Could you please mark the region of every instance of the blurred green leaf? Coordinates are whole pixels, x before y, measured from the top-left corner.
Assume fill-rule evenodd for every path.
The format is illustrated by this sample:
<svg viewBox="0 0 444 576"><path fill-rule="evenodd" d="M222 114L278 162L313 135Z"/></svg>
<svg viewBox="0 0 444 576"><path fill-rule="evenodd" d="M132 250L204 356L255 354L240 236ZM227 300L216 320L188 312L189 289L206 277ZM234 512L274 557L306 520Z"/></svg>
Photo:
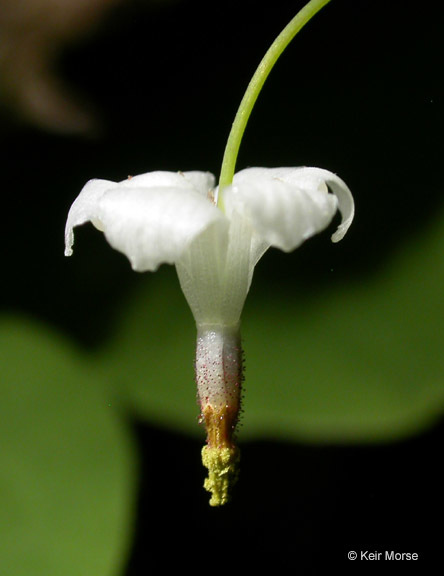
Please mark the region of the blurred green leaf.
<svg viewBox="0 0 444 576"><path fill-rule="evenodd" d="M248 299L243 319L243 333L246 356L246 389L241 439L268 437L297 440L329 442L389 440L412 433L432 423L444 410L444 361L441 352L444 327L444 304L442 296L444 277L444 220L440 219L405 242L389 257L380 273L341 286L333 282L315 295L289 301L276 293L264 299L253 289ZM193 378L194 324L172 268L164 268L142 281L139 291L123 307L122 320L111 343L104 351L101 361L132 410L154 423L168 426L193 434L199 432Z"/></svg>
<svg viewBox="0 0 444 576"><path fill-rule="evenodd" d="M105 394L87 360L76 355L71 344L38 324L5 318L0 324L0 364L1 368L0 397L0 573L9 576L111 576L121 573L131 535L132 507L135 489L135 459L134 448L126 426L109 404L113 399Z"/></svg>
<svg viewBox="0 0 444 576"><path fill-rule="evenodd" d="M325 291L315 299L286 303L271 299L263 303L260 315L256 306L245 315L245 347L249 359L245 415L246 431L253 436L267 435L325 442L371 441L390 440L414 433L433 423L444 414L444 359L442 353L444 333L444 302L442 295L444 280L444 220L406 243L386 261L383 269L376 275L354 281L333 291Z"/></svg>

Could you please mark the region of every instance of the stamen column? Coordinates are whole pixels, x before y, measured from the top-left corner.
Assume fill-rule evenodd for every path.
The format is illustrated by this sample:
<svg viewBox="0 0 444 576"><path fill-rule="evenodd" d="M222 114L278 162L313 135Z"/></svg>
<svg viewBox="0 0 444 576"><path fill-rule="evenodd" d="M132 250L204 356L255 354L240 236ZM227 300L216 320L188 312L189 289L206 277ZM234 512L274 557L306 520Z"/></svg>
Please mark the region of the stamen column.
<svg viewBox="0 0 444 576"><path fill-rule="evenodd" d="M209 475L203 486L212 494L210 505L217 506L228 502L230 488L237 478L237 466L239 459L239 451L235 443L234 435L241 403L242 367L242 353L239 326L231 327L216 325L206 325L198 327L195 370L198 395L201 411L201 420L205 425L207 433L207 444L202 451L203 464L209 469Z"/></svg>

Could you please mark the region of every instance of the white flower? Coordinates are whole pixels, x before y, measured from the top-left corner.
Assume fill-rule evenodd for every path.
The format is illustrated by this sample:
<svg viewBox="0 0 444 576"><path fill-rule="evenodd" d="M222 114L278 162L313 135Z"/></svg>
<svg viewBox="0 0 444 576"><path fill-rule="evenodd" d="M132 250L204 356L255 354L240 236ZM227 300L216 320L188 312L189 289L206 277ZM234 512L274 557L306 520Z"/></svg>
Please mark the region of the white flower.
<svg viewBox="0 0 444 576"><path fill-rule="evenodd" d="M336 242L343 237L351 223L354 213L353 197L346 184L331 172L316 168L249 168L236 174L231 185L223 189L223 210L217 206L214 175L202 172L154 172L134 177L118 183L102 180L89 180L71 207L66 224L65 255L72 255L73 228L89 221L104 233L109 243L128 257L133 268L138 271L156 270L161 263L175 264L182 288L196 321L198 332L196 352L196 378L202 413L208 431L208 446L204 448L203 459L211 473L206 485L213 494L213 504L224 503L234 473L237 454L232 437L239 409L242 374L242 357L240 339L240 316L250 286L255 265L269 247L273 246L288 252L329 225L339 208L343 220L331 239Z"/></svg>

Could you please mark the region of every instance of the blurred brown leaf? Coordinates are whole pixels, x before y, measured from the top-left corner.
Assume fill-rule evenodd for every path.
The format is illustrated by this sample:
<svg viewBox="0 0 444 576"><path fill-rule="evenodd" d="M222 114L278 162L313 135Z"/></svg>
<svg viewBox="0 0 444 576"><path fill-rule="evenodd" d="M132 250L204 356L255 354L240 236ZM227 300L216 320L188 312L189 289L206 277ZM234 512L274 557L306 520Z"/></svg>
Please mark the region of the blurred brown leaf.
<svg viewBox="0 0 444 576"><path fill-rule="evenodd" d="M57 74L57 58L64 47L95 30L108 12L123 0L0 0L0 106L12 111L18 118L44 129L64 133L87 133L94 130L96 121L86 104L82 104L71 88L66 87Z"/></svg>

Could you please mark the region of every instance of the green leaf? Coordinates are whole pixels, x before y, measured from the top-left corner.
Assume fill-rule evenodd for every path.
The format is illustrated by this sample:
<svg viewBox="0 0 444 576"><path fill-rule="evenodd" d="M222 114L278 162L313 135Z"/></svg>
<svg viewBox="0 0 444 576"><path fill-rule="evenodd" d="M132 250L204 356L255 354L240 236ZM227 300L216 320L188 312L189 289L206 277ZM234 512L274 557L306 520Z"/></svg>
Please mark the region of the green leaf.
<svg viewBox="0 0 444 576"><path fill-rule="evenodd" d="M442 218L425 230L419 232L387 259L385 266L377 275L356 279L343 286L333 282L315 295L291 300L277 294L265 298L253 289L247 300L242 327L246 357L246 390L240 439L264 437L321 442L377 441L389 440L411 434L433 423L444 411L444 360L441 352L444 321L444 300L441 293L444 280L444 222ZM139 290L123 307L122 320L110 345L104 352L103 361L121 394L135 412L154 423L167 425L194 435L199 431L193 382L194 324L172 269L162 268L160 272L143 279Z"/></svg>
<svg viewBox="0 0 444 576"><path fill-rule="evenodd" d="M113 399L104 393L96 374L84 359L75 354L73 345L41 326L24 320L8 318L0 321L0 463L0 573L10 576L111 576L121 573L131 536L131 526L135 481L135 455L131 438L122 420L109 404Z"/></svg>

